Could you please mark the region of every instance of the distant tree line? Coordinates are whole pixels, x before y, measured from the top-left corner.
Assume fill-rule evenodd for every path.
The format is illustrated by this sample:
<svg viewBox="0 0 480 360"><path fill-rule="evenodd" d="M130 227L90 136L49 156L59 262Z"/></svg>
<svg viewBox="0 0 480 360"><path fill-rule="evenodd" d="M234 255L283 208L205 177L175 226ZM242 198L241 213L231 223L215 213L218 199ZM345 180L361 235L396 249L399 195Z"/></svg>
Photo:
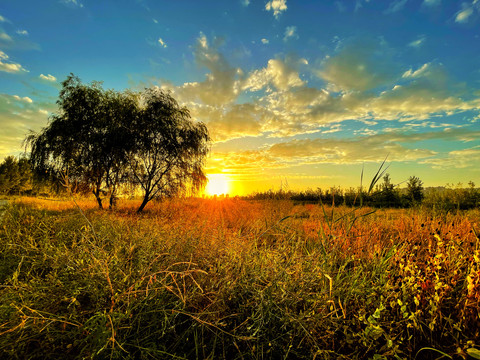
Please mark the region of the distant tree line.
<svg viewBox="0 0 480 360"><path fill-rule="evenodd" d="M417 177L410 177L405 187L401 188L392 184L389 174L385 174L382 183L378 184L372 192L363 189L332 187L324 190L320 188L301 191L270 190L265 192L255 193L244 198L251 200L290 200L303 203L322 203L326 205L367 206L381 208L406 208L421 205L431 208L446 210L462 210L480 207L480 190L471 180L466 187L460 183L456 185L448 184L444 187L434 187L424 188L421 180ZM24 157L17 158L9 155L0 164L0 195L23 195L52 196L65 195L66 190L62 183L63 179L51 171L40 171L31 164L30 160ZM91 192L91 186L81 182L72 182L70 190L76 193L86 195ZM131 193L131 189L126 188L127 193Z"/></svg>
<svg viewBox="0 0 480 360"><path fill-rule="evenodd" d="M12 156L7 156L0 165L0 193L6 195L21 194L29 191L32 189L33 181L33 173L31 169L30 162L25 158L18 159Z"/></svg>
<svg viewBox="0 0 480 360"><path fill-rule="evenodd" d="M446 187L424 188L423 183L418 177L412 176L408 179L405 187L395 186L392 182L388 173L383 176L383 182L378 184L370 191L364 188L355 188L343 189L339 187L310 189L302 191L280 190L276 191L272 190L256 193L246 197L253 200L280 199L289 200L304 203L322 203L326 205L367 206L381 208L407 208L421 205L444 210L461 210L474 208L480 206L480 189L475 187L474 182L469 182L467 188L460 184L456 186L448 185Z"/></svg>
<svg viewBox="0 0 480 360"><path fill-rule="evenodd" d="M0 195L24 195L47 196L58 196L66 194L66 190L61 181L52 171L40 171L34 168L28 158L22 157L7 156L0 164ZM81 193L83 191L77 186L72 190L77 193ZM85 188L83 192L87 191Z"/></svg>
<svg viewBox="0 0 480 360"><path fill-rule="evenodd" d="M12 175L5 175L5 179L17 179L22 185L15 187L5 185L9 193L26 192L29 185L34 192L35 180L28 185L20 180L21 175L15 175L15 168L22 169L29 164L33 173L44 181L60 182L72 191L81 192L90 192L94 195L99 207L103 208L104 200L108 199L110 208L114 205L120 191L126 191L143 197L138 212L142 211L147 203L155 198L197 191L205 185L207 179L203 169L209 148L209 133L204 123L192 121L188 108L181 107L171 95L158 88L149 88L141 92L104 90L99 82L84 84L73 73L63 82L57 103L60 110L50 117L49 124L38 133L32 132L25 140L28 158L18 160L14 167L11 157L5 166ZM17 174L25 173L18 169ZM14 180L8 180L9 185Z"/></svg>

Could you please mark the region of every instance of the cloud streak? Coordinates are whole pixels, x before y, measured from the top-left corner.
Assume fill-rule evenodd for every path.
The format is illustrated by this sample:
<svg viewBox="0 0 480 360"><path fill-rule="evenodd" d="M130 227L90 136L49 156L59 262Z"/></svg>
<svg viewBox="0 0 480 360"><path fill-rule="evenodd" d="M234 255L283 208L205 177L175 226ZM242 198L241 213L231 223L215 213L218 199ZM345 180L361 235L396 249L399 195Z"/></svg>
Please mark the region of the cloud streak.
<svg viewBox="0 0 480 360"><path fill-rule="evenodd" d="M417 48L421 47L425 42L426 38L425 36L421 36L416 40L413 41L408 44L408 46L412 47Z"/></svg>
<svg viewBox="0 0 480 360"><path fill-rule="evenodd" d="M13 73L28 72L27 70L23 68L20 64L14 62L8 61L9 57L7 54L0 50L0 71L6 72L9 73Z"/></svg>
<svg viewBox="0 0 480 360"><path fill-rule="evenodd" d="M480 159L480 146L441 153L416 144L420 142L439 140L444 141L460 141L468 131L464 129L455 130L433 131L420 134L416 133L396 131L389 133L366 136L361 136L339 139L328 137L313 139L294 139L289 141L277 143L260 150L252 150L232 152L214 152L209 163L210 171L222 170L229 173L246 175L255 178L261 177L265 171L272 170L295 168L302 166L327 165L347 165L362 164L366 162L378 163L383 161L388 154L389 161L397 163L404 162L413 162L427 165L434 169L474 168ZM474 136L480 136L480 131L474 131Z"/></svg>
<svg viewBox="0 0 480 360"><path fill-rule="evenodd" d="M43 80L51 82L55 82L57 81L56 77L50 74L46 75L42 74L40 74L39 78Z"/></svg>

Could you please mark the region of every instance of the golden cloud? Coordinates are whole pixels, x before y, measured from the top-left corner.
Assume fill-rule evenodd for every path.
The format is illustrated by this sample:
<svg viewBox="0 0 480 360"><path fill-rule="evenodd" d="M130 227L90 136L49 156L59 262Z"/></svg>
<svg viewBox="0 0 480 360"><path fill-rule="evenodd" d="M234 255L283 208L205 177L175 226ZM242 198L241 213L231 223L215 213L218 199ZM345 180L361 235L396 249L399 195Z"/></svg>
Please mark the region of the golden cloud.
<svg viewBox="0 0 480 360"><path fill-rule="evenodd" d="M218 49L218 45L211 45L205 34L200 34L194 49L194 56L196 64L208 70L203 81L187 83L177 86L163 85L173 91L180 102L188 106L195 118L207 123L214 141L225 141L246 136L282 137L328 131L329 127L338 132L339 125L346 120L362 121L366 124L376 121L410 121L421 126L424 121L432 119L432 128L439 115L449 115L469 110L478 111L480 107L480 100L466 90L465 85L452 81L443 66L435 63L426 63L417 67L401 68L394 63L388 46L381 42L361 41L345 45L336 55L325 58L320 67L309 65L308 60L290 57L270 59L265 67L245 73L242 69L232 66ZM312 86L306 81L308 73L318 75L327 82L324 86ZM300 77L300 68L306 72L307 76ZM374 134L366 128L363 134ZM242 99L243 104L237 102Z"/></svg>

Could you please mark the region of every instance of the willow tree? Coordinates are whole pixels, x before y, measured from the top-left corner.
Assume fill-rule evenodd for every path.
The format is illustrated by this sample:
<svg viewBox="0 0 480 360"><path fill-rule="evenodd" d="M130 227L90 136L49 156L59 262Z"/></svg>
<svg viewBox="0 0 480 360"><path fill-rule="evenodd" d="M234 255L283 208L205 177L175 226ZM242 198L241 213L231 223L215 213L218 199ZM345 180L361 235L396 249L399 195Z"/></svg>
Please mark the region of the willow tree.
<svg viewBox="0 0 480 360"><path fill-rule="evenodd" d="M70 182L79 182L87 184L96 198L98 205L102 208L102 193L110 193L110 204L113 203L117 186L121 179L124 172L125 152L129 145L130 135L125 131L124 124L131 117L135 116L136 104L135 100L127 94L104 90L100 83L83 84L78 77L72 74L63 82L57 103L59 110L50 117L48 126L44 128L38 133L31 133L26 139L27 146L30 150L30 160L36 169L52 169L59 175L66 174Z"/></svg>
<svg viewBox="0 0 480 360"><path fill-rule="evenodd" d="M143 194L143 200L137 212L142 211L147 203L154 198L184 194L190 190L196 191L206 184L207 179L203 169L208 150L209 136L206 126L202 123L193 121L187 108L181 107L171 95L157 88L151 88L144 91L140 96L139 109L138 115L130 126L135 134L135 141L134 150L130 154L129 164L132 182L141 187Z"/></svg>
<svg viewBox="0 0 480 360"><path fill-rule="evenodd" d="M107 91L103 90L100 83L82 84L78 77L71 75L63 82L58 102L59 111L50 117L49 125L37 133L32 133L25 139L30 151L30 160L37 169L53 169L59 173L67 173L70 179L88 184L102 209L102 193L110 193L110 206L112 206L119 186L128 184L141 189L143 196L138 212L142 211L147 203L157 197L178 195L191 190L195 191L205 185L206 179L203 169L208 147L209 137L206 125L193 121L187 108L181 107L171 95L157 88L147 89L142 93Z"/></svg>

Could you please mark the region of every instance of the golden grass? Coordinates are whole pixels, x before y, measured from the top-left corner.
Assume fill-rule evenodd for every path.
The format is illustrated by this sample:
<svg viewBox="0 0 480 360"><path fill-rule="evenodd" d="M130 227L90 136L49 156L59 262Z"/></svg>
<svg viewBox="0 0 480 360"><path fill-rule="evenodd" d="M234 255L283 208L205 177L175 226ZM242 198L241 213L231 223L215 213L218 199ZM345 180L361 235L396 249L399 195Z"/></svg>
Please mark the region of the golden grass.
<svg viewBox="0 0 480 360"><path fill-rule="evenodd" d="M139 202L120 200L115 210L98 210L94 201L81 199L60 201L20 198L6 212L0 236L4 259L2 278L4 286L0 304L15 304L17 310L3 308L0 332L7 335L0 348L12 352L16 343L27 355L30 341L42 342L43 354L74 354L69 349L82 352L82 357L145 358L236 358L240 359L281 358L349 358L403 359L435 357L436 351L462 358L474 352L480 340L480 269L480 210L451 213L412 209L379 210L294 204L290 201L245 201L237 199L181 199L152 202L141 215L135 213ZM37 325L41 316L52 321L44 323Z"/></svg>

